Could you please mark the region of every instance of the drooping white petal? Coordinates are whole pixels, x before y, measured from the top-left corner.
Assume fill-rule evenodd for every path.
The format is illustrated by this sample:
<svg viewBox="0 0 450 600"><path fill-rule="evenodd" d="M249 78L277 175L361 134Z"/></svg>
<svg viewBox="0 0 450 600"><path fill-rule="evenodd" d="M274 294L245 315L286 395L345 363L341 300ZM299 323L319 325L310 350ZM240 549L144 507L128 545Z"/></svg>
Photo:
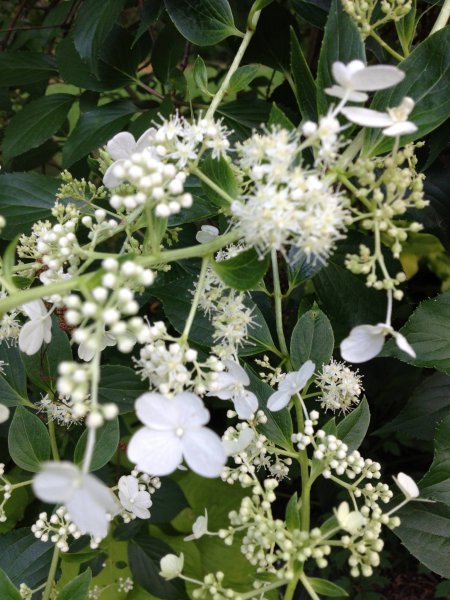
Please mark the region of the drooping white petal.
<svg viewBox="0 0 450 600"><path fill-rule="evenodd" d="M172 473L181 464L182 458L182 447L180 439L171 431L155 431L145 427L136 432L132 437L128 445L127 454L130 461L135 464L139 470L148 474L160 476Z"/></svg>
<svg viewBox="0 0 450 600"><path fill-rule="evenodd" d="M303 388L310 378L313 374L315 369L315 364L311 360L307 360L295 374L295 382L299 392Z"/></svg>
<svg viewBox="0 0 450 600"><path fill-rule="evenodd" d="M387 136L392 137L398 137L398 136L411 134L416 132L418 128L415 124L409 121L395 123L383 130L382 133Z"/></svg>
<svg viewBox="0 0 450 600"><path fill-rule="evenodd" d="M255 394L249 391L245 391L241 394L237 394L234 398L234 406L238 416L241 419L249 419L255 414L258 409L258 400Z"/></svg>
<svg viewBox="0 0 450 600"><path fill-rule="evenodd" d="M236 362L225 358L222 362L223 362L229 373L233 378L237 382L245 386L249 385L250 381L249 377L243 367L242 367Z"/></svg>
<svg viewBox="0 0 450 600"><path fill-rule="evenodd" d="M42 300L38 299L27 303L21 306L21 310L26 314L29 319L38 319L43 316L47 314L47 310Z"/></svg>
<svg viewBox="0 0 450 600"><path fill-rule="evenodd" d="M134 136L128 132L120 132L111 139L107 144L107 150L111 157L115 160L128 158L135 149L136 143Z"/></svg>
<svg viewBox="0 0 450 600"><path fill-rule="evenodd" d="M212 478L220 476L226 461L226 455L220 437L212 431L206 428L198 428L200 429L186 431L182 439L183 453L187 464L194 472L205 477Z"/></svg>
<svg viewBox="0 0 450 600"><path fill-rule="evenodd" d="M116 167L122 165L126 159L121 159L116 161L108 167L103 176L103 184L109 189L116 187L122 183L123 179L116 176L114 172Z"/></svg>
<svg viewBox="0 0 450 600"><path fill-rule="evenodd" d="M272 394L268 399L267 408L272 411L278 411L286 407L290 400L291 396L290 392L282 391L277 391Z"/></svg>
<svg viewBox="0 0 450 600"><path fill-rule="evenodd" d="M349 336L342 341L340 347L342 359L352 363L359 363L368 361L378 355L384 345L385 337L381 326L361 325L352 329Z"/></svg>
<svg viewBox="0 0 450 600"><path fill-rule="evenodd" d="M73 464L67 461L59 462L47 462L42 465L42 470L34 476L32 485L34 494L43 502L54 503L66 503L73 493L75 488L75 483L79 477L79 469Z"/></svg>
<svg viewBox="0 0 450 600"><path fill-rule="evenodd" d="M394 86L404 79L405 73L396 67L388 65L377 65L373 66L368 66L353 73L351 77L351 82L354 89L362 91L374 91L388 88Z"/></svg>
<svg viewBox="0 0 450 600"><path fill-rule="evenodd" d="M106 512L103 507L95 502L92 502L89 493L84 489L78 489L65 504L71 520L83 534L89 534L99 538L103 538L107 535L109 524L109 520Z"/></svg>
<svg viewBox="0 0 450 600"><path fill-rule="evenodd" d="M120 508L116 498L108 486L95 476L90 474L82 474L82 487L89 495L91 503L95 503L102 507L103 510L113 516L119 512Z"/></svg>
<svg viewBox="0 0 450 600"><path fill-rule="evenodd" d="M184 538L184 541L191 541L196 539L200 539L203 536L208 532L208 516L206 508L205 510L205 514L198 517L195 521L192 526L192 534Z"/></svg>
<svg viewBox="0 0 450 600"><path fill-rule="evenodd" d="M160 574L164 579L169 580L173 579L179 576L183 569L184 561L184 557L182 553L179 557L173 554L166 554L160 561Z"/></svg>
<svg viewBox="0 0 450 600"><path fill-rule="evenodd" d="M198 231L196 235L196 239L199 243L203 244L211 241L217 237L219 233L218 228L210 225L203 225L200 231Z"/></svg>
<svg viewBox="0 0 450 600"><path fill-rule="evenodd" d="M369 127L386 127L392 125L392 118L386 113L360 107L355 107L345 107L341 109L342 114L350 121L362 126Z"/></svg>
<svg viewBox="0 0 450 600"><path fill-rule="evenodd" d="M205 407L202 400L195 394L188 392L182 392L174 397L172 401L177 407L179 418L178 424L185 428L196 428L206 424L209 420L210 416L209 412Z"/></svg>
<svg viewBox="0 0 450 600"><path fill-rule="evenodd" d="M349 91L342 87L336 85L332 85L332 86L324 90L328 95L342 99L342 98L346 97L348 101L363 102L367 100L369 96L366 93L357 91Z"/></svg>
<svg viewBox="0 0 450 600"><path fill-rule="evenodd" d="M416 358L416 353L407 340L401 333L393 331L392 335L395 339L397 346L403 351L411 356L411 357Z"/></svg>
<svg viewBox="0 0 450 600"><path fill-rule="evenodd" d="M43 339L45 343L50 343L52 335L52 322L50 316L46 315L48 316L44 318L42 322L43 328Z"/></svg>
<svg viewBox="0 0 450 600"><path fill-rule="evenodd" d="M409 476L402 472L399 472L397 477L393 477L397 485L407 499L411 499L419 497L420 491L415 481Z"/></svg>
<svg viewBox="0 0 450 600"><path fill-rule="evenodd" d="M137 416L142 423L153 429L163 431L168 431L177 427L179 419L178 408L177 404L158 393L147 392L138 397L135 402L135 407Z"/></svg>
<svg viewBox="0 0 450 600"><path fill-rule="evenodd" d="M32 319L22 326L19 336L19 347L21 351L28 355L33 355L37 353L41 347L44 341L44 334L45 332L43 323L41 319Z"/></svg>
<svg viewBox="0 0 450 600"><path fill-rule="evenodd" d="M8 407L3 404L0 403L0 423L4 423L5 422L9 419L10 411Z"/></svg>
<svg viewBox="0 0 450 600"><path fill-rule="evenodd" d="M139 138L136 143L136 146L134 150L136 152L140 152L150 145L150 141L156 132L156 128L152 127L148 129L139 137Z"/></svg>
<svg viewBox="0 0 450 600"><path fill-rule="evenodd" d="M223 440L222 443L224 447L226 454L230 456L237 454L241 452L247 448L249 444L254 440L255 435L254 431L250 428L245 429L241 430L237 439L229 440Z"/></svg>

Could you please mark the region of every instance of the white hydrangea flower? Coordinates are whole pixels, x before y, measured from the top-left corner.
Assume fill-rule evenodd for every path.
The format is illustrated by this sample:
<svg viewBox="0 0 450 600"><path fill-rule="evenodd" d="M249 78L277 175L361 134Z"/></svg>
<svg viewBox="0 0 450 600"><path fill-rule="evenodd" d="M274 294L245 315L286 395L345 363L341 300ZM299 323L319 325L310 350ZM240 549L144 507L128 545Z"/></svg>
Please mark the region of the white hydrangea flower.
<svg viewBox="0 0 450 600"><path fill-rule="evenodd" d="M0 423L2 423L6 422L9 418L10 412L9 408L5 405L0 403Z"/></svg>
<svg viewBox="0 0 450 600"><path fill-rule="evenodd" d="M137 416L145 426L133 435L128 446L128 457L140 471L157 476L168 475L178 468L184 458L188 466L195 472L205 477L219 477L226 461L226 455L219 436L204 425L209 421L209 414L200 398L193 393L183 392L169 399L157 393L145 393L137 399L135 404Z"/></svg>
<svg viewBox="0 0 450 600"><path fill-rule="evenodd" d="M118 484L119 491L118 493L121 504L128 512L132 513L137 517L141 519L150 519L150 513L148 509L152 506L152 501L149 492L140 489L138 479L130 475L127 476L123 476L119 479Z"/></svg>
<svg viewBox="0 0 450 600"><path fill-rule="evenodd" d="M155 132L155 128L150 128L143 133L137 141L131 133L127 132L121 132L114 136L107 144L107 150L114 162L107 169L103 177L103 183L108 188L112 188L117 186L123 181L115 175L116 167L121 167L134 153L142 151L149 143L149 136Z"/></svg>
<svg viewBox="0 0 450 600"><path fill-rule="evenodd" d="M208 533L208 518L207 509L205 509L205 514L198 517L193 524L192 529L192 534L184 538L184 541L190 541L194 540L199 539Z"/></svg>
<svg viewBox="0 0 450 600"><path fill-rule="evenodd" d="M184 556L181 552L180 556L172 554L168 554L161 558L160 563L160 574L164 579L169 580L173 579L179 576L182 572L184 564Z"/></svg>
<svg viewBox="0 0 450 600"><path fill-rule="evenodd" d="M342 502L337 509L334 510L336 518L340 527L351 534L355 534L366 523L366 519L360 512L355 510L351 512L347 502Z"/></svg>
<svg viewBox="0 0 450 600"><path fill-rule="evenodd" d="M211 241L215 239L219 234L219 230L217 227L210 225L203 225L200 231L198 231L196 235L196 239L199 243L203 244Z"/></svg>
<svg viewBox="0 0 450 600"><path fill-rule="evenodd" d="M353 328L348 337L343 340L340 345L341 355L346 362L357 363L361 363L370 360L379 354L385 342L385 338L388 334L393 336L398 347L412 357L416 358L416 353L402 334L396 331L387 323L380 323L376 325L360 325Z"/></svg>
<svg viewBox="0 0 450 600"><path fill-rule="evenodd" d="M89 362L94 358L95 354L99 351L103 351L106 347L115 346L116 344L116 340L114 336L110 333L105 331L99 344L98 344L90 337L80 344L78 348L78 355L80 359Z"/></svg>
<svg viewBox="0 0 450 600"><path fill-rule="evenodd" d="M337 84L325 89L326 94L348 101L363 102L368 99L368 92L385 89L397 84L405 78L405 73L396 67L387 65L366 66L361 60L354 60L347 64L338 61L333 63L332 68L332 74Z"/></svg>
<svg viewBox="0 0 450 600"><path fill-rule="evenodd" d="M412 98L405 97L399 106L387 109L387 113L359 107L346 107L341 110L345 117L352 122L365 127L376 128L383 128L382 133L387 136L392 137L399 137L399 136L413 133L417 131L417 126L412 122L407 120L413 109L415 104Z"/></svg>
<svg viewBox="0 0 450 600"><path fill-rule="evenodd" d="M61 504L65 505L72 521L83 534L89 534L97 538L103 538L107 535L110 518L119 512L119 508L116 498L107 486L96 477L88 473L84 473L75 465L66 461L59 462L47 462L43 464L41 472L34 476L33 483L33 490L36 496L44 502Z"/></svg>
<svg viewBox="0 0 450 600"><path fill-rule="evenodd" d="M42 300L38 299L27 303L21 306L21 310L28 316L29 321L22 326L19 336L19 347L21 351L28 355L33 355L39 350L44 342L48 344L51 340L52 321Z"/></svg>
<svg viewBox="0 0 450 600"><path fill-rule="evenodd" d="M213 384L210 387L209 396L215 396L223 400L232 400L239 418L244 419L250 419L254 415L258 408L258 400L255 394L244 388L249 385L250 380L246 372L236 361L225 359L222 361L227 370L217 374Z"/></svg>
<svg viewBox="0 0 450 600"><path fill-rule="evenodd" d="M278 386L278 390L269 397L267 405L268 409L272 411L278 411L287 406L292 396L300 392L313 374L315 369L315 365L311 360L307 360L298 371L290 373L283 379Z"/></svg>
<svg viewBox="0 0 450 600"><path fill-rule="evenodd" d="M394 475L393 479L407 500L418 498L420 494L420 491L415 481L409 476L402 472L401 472L395 477Z"/></svg>
<svg viewBox="0 0 450 600"><path fill-rule="evenodd" d="M223 439L223 445L228 456L233 456L238 454L245 450L255 439L255 434L254 430L249 427L241 430L237 438L227 439Z"/></svg>

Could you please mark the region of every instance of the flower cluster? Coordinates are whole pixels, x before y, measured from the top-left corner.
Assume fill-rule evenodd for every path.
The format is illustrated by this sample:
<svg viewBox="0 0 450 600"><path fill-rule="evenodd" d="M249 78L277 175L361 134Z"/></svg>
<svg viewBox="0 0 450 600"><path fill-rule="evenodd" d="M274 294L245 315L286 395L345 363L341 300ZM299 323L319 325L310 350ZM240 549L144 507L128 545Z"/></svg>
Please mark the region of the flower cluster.
<svg viewBox="0 0 450 600"><path fill-rule="evenodd" d="M334 412L339 411L344 413L351 410L359 403L361 394L363 390L361 382L361 376L342 363L332 360L328 365L324 365L321 372L317 378L316 383L320 390L321 396L318 400L322 408L326 411L330 410Z"/></svg>
<svg viewBox="0 0 450 600"><path fill-rule="evenodd" d="M78 539L82 535L78 528L71 520L66 508L62 506L57 509L49 518L46 512L40 513L38 519L31 529L36 538L44 542L50 541L55 544L58 549L62 552L68 552L69 548L68 540L70 535L74 539Z"/></svg>

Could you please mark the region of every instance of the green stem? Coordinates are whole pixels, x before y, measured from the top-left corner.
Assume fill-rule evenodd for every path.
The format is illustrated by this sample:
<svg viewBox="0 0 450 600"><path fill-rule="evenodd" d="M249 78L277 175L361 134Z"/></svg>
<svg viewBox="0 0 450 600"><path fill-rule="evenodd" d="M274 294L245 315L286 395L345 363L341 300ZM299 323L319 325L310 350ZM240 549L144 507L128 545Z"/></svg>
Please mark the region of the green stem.
<svg viewBox="0 0 450 600"><path fill-rule="evenodd" d="M184 329L182 334L180 338L180 343L186 342L195 317L198 305L203 291L206 275L208 264L208 258L203 258L200 272L195 293L188 317L186 321Z"/></svg>
<svg viewBox="0 0 450 600"><path fill-rule="evenodd" d="M306 449L299 452L299 453L297 458L300 466L302 487L301 493L300 516L300 523L302 531L309 531L310 525L310 499L311 485L308 462L308 455ZM296 415L298 431L303 433L304 427L303 409L297 393L294 397L294 403Z"/></svg>
<svg viewBox="0 0 450 600"><path fill-rule="evenodd" d="M97 350L91 365L92 372L91 387L91 393L90 400L91 410L96 410L98 406L98 390L100 379L100 371L101 351ZM89 426L86 446L83 458L82 471L84 473L88 473L90 468L95 448L96 436L96 428ZM100 324L97 328L97 341L98 341L103 332Z"/></svg>
<svg viewBox="0 0 450 600"><path fill-rule="evenodd" d="M59 556L59 548L55 545L52 558L50 567L45 588L43 593L42 600L49 600L51 596L52 589L55 576L58 564Z"/></svg>
<svg viewBox="0 0 450 600"><path fill-rule="evenodd" d="M267 592L272 590L277 589L283 585L284 585L288 582L285 580L280 580L266 586L250 592L239 595L240 600L245 600L254 598L256 593L262 593L263 595Z"/></svg>
<svg viewBox="0 0 450 600"><path fill-rule="evenodd" d="M228 194L219 186L207 176L198 168L192 168L191 173L197 177L202 181L212 190L222 198L229 204L230 204L235 200Z"/></svg>
<svg viewBox="0 0 450 600"><path fill-rule="evenodd" d="M301 573L300 577L299 578L301 582L311 598L314 600L320 600L320 598L316 593L312 587L307 577L304 573Z"/></svg>
<svg viewBox="0 0 450 600"><path fill-rule="evenodd" d="M444 4L442 5L441 10L431 31L430 34L431 35L444 28L446 25L450 17L450 0L445 0Z"/></svg>
<svg viewBox="0 0 450 600"><path fill-rule="evenodd" d="M287 346L283 328L282 307L282 297L278 265L276 250L274 248L271 252L272 270L273 274L274 292L276 327L278 339L282 353L287 357L289 357L289 352Z"/></svg>
<svg viewBox="0 0 450 600"><path fill-rule="evenodd" d="M399 61L403 61L405 57L400 54L397 52L382 39L375 31L371 31L370 36L374 38L386 51Z"/></svg>
<svg viewBox="0 0 450 600"><path fill-rule="evenodd" d="M253 14L251 21L243 38L237 53L223 81L215 95L207 111L205 116L207 119L211 119L227 91L232 77L238 68L246 50L254 34L257 23L260 15L260 11L258 11Z"/></svg>
<svg viewBox="0 0 450 600"><path fill-rule="evenodd" d="M60 458L56 439L54 422L51 417L50 411L47 412L48 420L48 429L50 440L52 455L54 461L60 461Z"/></svg>
<svg viewBox="0 0 450 600"><path fill-rule="evenodd" d="M27 486L32 484L33 480L28 480L14 484L10 484L10 487L11 491L17 489L21 487Z"/></svg>
<svg viewBox="0 0 450 600"><path fill-rule="evenodd" d="M284 600L291 600L294 598L294 594L298 584L299 576L295 576L289 583L287 586L284 596Z"/></svg>

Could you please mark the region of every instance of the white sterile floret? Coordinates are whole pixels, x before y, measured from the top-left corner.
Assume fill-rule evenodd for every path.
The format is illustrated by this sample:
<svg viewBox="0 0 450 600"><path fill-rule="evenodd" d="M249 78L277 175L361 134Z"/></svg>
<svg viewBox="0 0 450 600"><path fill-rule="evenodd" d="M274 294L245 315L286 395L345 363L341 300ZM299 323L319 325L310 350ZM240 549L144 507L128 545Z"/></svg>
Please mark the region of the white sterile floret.
<svg viewBox="0 0 450 600"><path fill-rule="evenodd" d="M268 409L272 411L278 411L287 406L292 396L299 393L304 387L313 374L315 369L315 365L311 360L307 360L297 372L288 373L278 386L278 390L269 397L267 405Z"/></svg>
<svg viewBox="0 0 450 600"><path fill-rule="evenodd" d="M219 436L205 426L210 416L199 397L191 393L184 392L169 399L157 393L145 393L137 399L135 404L137 417L145 426L133 435L128 446L128 457L140 471L153 475L168 475L178 468L184 458L188 466L195 472L205 477L216 477L220 475L227 458Z"/></svg>
<svg viewBox="0 0 450 600"><path fill-rule="evenodd" d="M10 411L8 407L3 404L0 404L0 423L4 423L5 422L9 419Z"/></svg>
<svg viewBox="0 0 450 600"><path fill-rule="evenodd" d="M222 441L223 445L228 456L233 456L238 454L244 451L255 439L256 434L255 434L254 430L249 427L240 430L237 438L223 438Z"/></svg>
<svg viewBox="0 0 450 600"><path fill-rule="evenodd" d="M383 128L382 133L387 136L392 137L398 137L404 135L413 133L417 131L417 126L412 122L407 120L413 109L415 104L411 98L405 97L399 106L387 109L387 113L359 107L347 107L342 109L342 112L348 120L361 126L373 128Z"/></svg>
<svg viewBox="0 0 450 600"><path fill-rule="evenodd" d="M393 336L398 347L412 357L416 358L416 353L402 334L396 331L387 323L380 323L376 325L362 325L354 327L351 331L348 337L343 340L340 345L341 355L346 362L357 363L361 363L370 360L379 354L385 342L385 338L388 334Z"/></svg>
<svg viewBox="0 0 450 600"><path fill-rule="evenodd" d="M160 574L164 579L169 580L173 579L177 577L181 574L183 568L184 562L184 556L181 552L180 556L172 554L168 554L161 558L160 563Z"/></svg>
<svg viewBox="0 0 450 600"><path fill-rule="evenodd" d="M210 388L208 396L215 396L223 400L232 400L239 418L244 419L250 419L256 412L258 408L258 400L254 393L244 389L250 384L250 380L244 369L235 361L224 359L223 363L228 371L219 372Z"/></svg>
<svg viewBox="0 0 450 600"><path fill-rule="evenodd" d="M22 326L19 336L19 347L21 351L28 355L33 355L39 350L44 342L48 344L51 340L52 321L42 300L35 300L23 305L20 309L29 317L29 321Z"/></svg>
<svg viewBox="0 0 450 600"><path fill-rule="evenodd" d="M333 77L337 84L325 89L325 92L329 95L350 101L363 102L367 100L369 95L364 92L374 91L388 88L395 85L401 81L405 76L404 72L394 66L384 65L366 66L361 60L354 60L347 64L338 61L333 63L332 68Z"/></svg>
<svg viewBox="0 0 450 600"><path fill-rule="evenodd" d="M116 498L107 486L94 476L83 472L75 465L66 461L60 462L47 462L43 464L41 472L34 476L33 483L33 490L36 496L44 502L65 505L72 521L83 534L89 534L97 538L104 538L107 534L110 519L120 511Z"/></svg>
<svg viewBox="0 0 450 600"><path fill-rule="evenodd" d="M184 541L190 541L194 540L199 539L208 533L208 516L206 508L205 510L205 514L198 517L193 524L192 529L192 534L184 538Z"/></svg>
<svg viewBox="0 0 450 600"><path fill-rule="evenodd" d="M119 480L118 485L119 490L118 495L123 508L141 519L146 519L150 518L150 513L148 509L151 507L152 503L149 492L140 488L138 479L130 475L126 476L122 476Z"/></svg>
<svg viewBox="0 0 450 600"><path fill-rule="evenodd" d="M81 360L88 362L92 360L97 352L103 351L107 347L116 345L116 339L109 333L105 331L102 335L99 341L97 341L91 337L88 337L85 341L81 342L78 348L78 355Z"/></svg>
<svg viewBox="0 0 450 600"><path fill-rule="evenodd" d="M132 134L128 132L121 132L116 135L108 142L107 147L108 152L114 161L107 169L103 177L103 182L106 187L111 188L115 187L121 183L120 175L126 160L130 158L134 153L140 151L149 145L149 136L155 131L153 127L143 133L137 142Z"/></svg>
<svg viewBox="0 0 450 600"><path fill-rule="evenodd" d="M351 534L354 534L363 527L366 522L366 518L360 512L355 510L351 512L347 502L342 502L337 509L334 510L336 518L340 527Z"/></svg>
<svg viewBox="0 0 450 600"><path fill-rule="evenodd" d="M405 498L411 500L419 497L420 491L415 481L409 476L402 472L400 472L396 477L394 476L393 478L395 482L403 494L404 494Z"/></svg>
<svg viewBox="0 0 450 600"><path fill-rule="evenodd" d="M219 234L219 230L215 226L209 225L203 225L200 231L198 231L196 235L196 239L199 243L203 244L211 241L215 239Z"/></svg>

